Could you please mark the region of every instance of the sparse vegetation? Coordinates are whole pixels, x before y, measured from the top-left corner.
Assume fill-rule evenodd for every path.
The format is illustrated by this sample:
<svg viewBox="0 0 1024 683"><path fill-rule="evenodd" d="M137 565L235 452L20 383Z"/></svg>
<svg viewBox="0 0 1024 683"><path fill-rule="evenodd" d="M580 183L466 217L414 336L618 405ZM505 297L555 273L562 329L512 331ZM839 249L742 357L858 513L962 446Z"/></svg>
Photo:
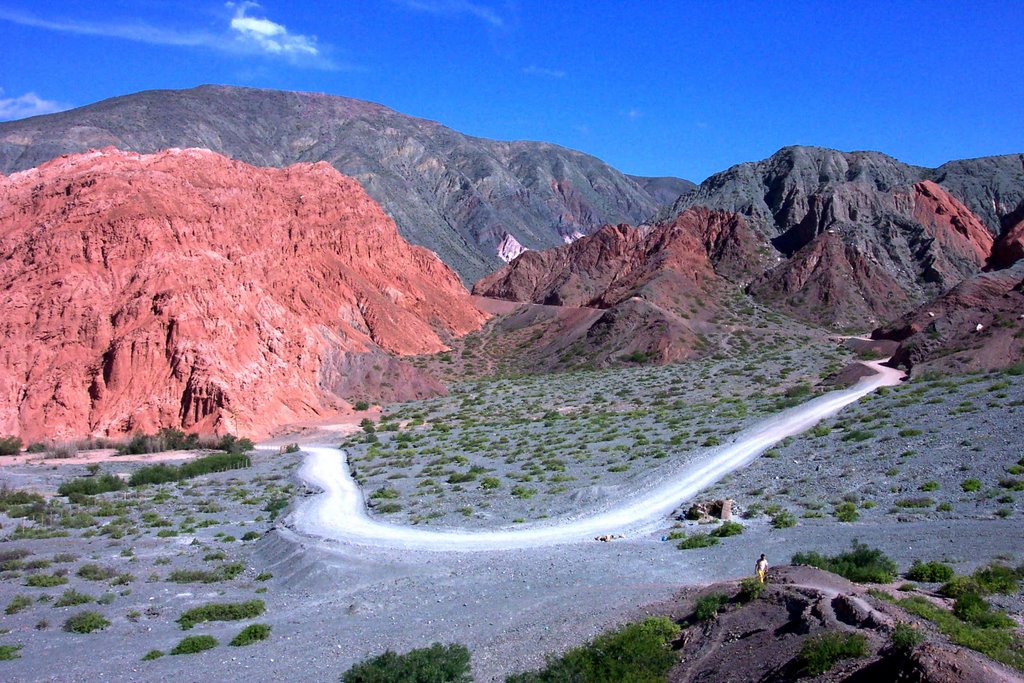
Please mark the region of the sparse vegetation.
<svg viewBox="0 0 1024 683"><path fill-rule="evenodd" d="M196 624L209 621L230 621L255 618L264 613L265 605L262 600L251 600L246 602L234 603L211 603L187 610L176 621L184 631L190 629Z"/></svg>
<svg viewBox="0 0 1024 683"><path fill-rule="evenodd" d="M842 659L867 656L867 641L865 636L857 633L835 632L829 632L806 639L802 645L798 659L803 672L811 676L817 676L830 670Z"/></svg>
<svg viewBox="0 0 1024 683"><path fill-rule="evenodd" d="M368 659L353 666L342 675L341 680L345 683L385 683L393 681L406 681L410 683L467 683L471 682L470 667L470 654L467 648L457 644L445 645L435 643L427 648L415 649L401 655L389 650L378 656Z"/></svg>
<svg viewBox="0 0 1024 683"><path fill-rule="evenodd" d="M82 611L68 618L62 627L65 631L74 633L85 634L104 629L110 626L110 622L98 612L94 611Z"/></svg>
<svg viewBox="0 0 1024 683"><path fill-rule="evenodd" d="M954 572L951 566L937 561L923 562L915 561L905 576L910 580L928 583L949 581L953 577Z"/></svg>
<svg viewBox="0 0 1024 683"><path fill-rule="evenodd" d="M855 540L851 551L830 557L821 555L815 552L799 553L793 556L792 563L809 565L838 574L852 581L863 583L890 583L895 580L897 565L879 549L873 549Z"/></svg>
<svg viewBox="0 0 1024 683"><path fill-rule="evenodd" d="M230 646L245 646L268 639L271 633L271 627L266 624L253 624L246 627L229 642Z"/></svg>
<svg viewBox="0 0 1024 683"><path fill-rule="evenodd" d="M172 655L194 654L217 647L218 642L213 636L205 635L192 635L184 638L168 653Z"/></svg>
<svg viewBox="0 0 1024 683"><path fill-rule="evenodd" d="M715 618L720 610L728 602L728 597L721 593L712 593L698 599L695 605L694 614L694 618L698 621L708 621Z"/></svg>

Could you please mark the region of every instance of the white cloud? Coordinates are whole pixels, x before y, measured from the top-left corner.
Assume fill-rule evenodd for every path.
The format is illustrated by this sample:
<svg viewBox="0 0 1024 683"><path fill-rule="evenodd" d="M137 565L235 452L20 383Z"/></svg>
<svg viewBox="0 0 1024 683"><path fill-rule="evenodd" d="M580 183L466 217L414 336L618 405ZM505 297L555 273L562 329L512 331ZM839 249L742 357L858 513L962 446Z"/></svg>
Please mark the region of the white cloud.
<svg viewBox="0 0 1024 683"><path fill-rule="evenodd" d="M43 99L34 92L28 92L20 96L7 98L3 97L5 91L0 88L0 121L13 120L57 112L67 109L67 106L56 101Z"/></svg>
<svg viewBox="0 0 1024 683"><path fill-rule="evenodd" d="M485 22L495 27L502 27L506 24L504 20L494 9L482 4L465 0L395 0L400 4L410 9L438 15L454 15L467 14Z"/></svg>
<svg viewBox="0 0 1024 683"><path fill-rule="evenodd" d="M326 56L316 37L293 33L285 26L261 16L251 16L250 11L260 7L256 2L228 2L225 7L235 10L223 32L205 31L163 26L134 20L115 20L94 22L75 19L42 17L32 14L0 7L0 20L22 25L66 33L114 38L154 45L206 48L237 55L264 55L286 61L294 65L332 70L353 67L340 66Z"/></svg>
<svg viewBox="0 0 1024 683"><path fill-rule="evenodd" d="M532 65L521 70L525 75L531 75L557 79L565 78L568 74L564 70L539 67Z"/></svg>
<svg viewBox="0 0 1024 683"><path fill-rule="evenodd" d="M230 22L230 28L235 34L237 40L250 44L259 51L273 55L295 55L316 57L320 55L316 37L292 33L283 25L264 18L249 16L246 12L251 9L257 9L261 6L254 2L243 2L238 5L235 13ZM234 3L228 2L227 7L234 7Z"/></svg>

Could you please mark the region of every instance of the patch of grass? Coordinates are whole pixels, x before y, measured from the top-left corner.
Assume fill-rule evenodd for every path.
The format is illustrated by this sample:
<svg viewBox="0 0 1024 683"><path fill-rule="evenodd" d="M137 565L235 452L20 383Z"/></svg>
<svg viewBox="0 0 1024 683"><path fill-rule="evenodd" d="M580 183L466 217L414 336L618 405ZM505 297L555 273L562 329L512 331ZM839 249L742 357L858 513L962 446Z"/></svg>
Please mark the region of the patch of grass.
<svg viewBox="0 0 1024 683"><path fill-rule="evenodd" d="M771 522L772 526L777 529L789 528L795 526L797 522L795 515L785 509L773 515Z"/></svg>
<svg viewBox="0 0 1024 683"><path fill-rule="evenodd" d="M88 563L83 565L77 570L76 575L84 579L94 581L108 581L116 575L116 571L109 567L103 567L95 563Z"/></svg>
<svg viewBox="0 0 1024 683"><path fill-rule="evenodd" d="M855 633L828 632L806 639L803 643L798 657L798 661L802 671L811 676L816 676L829 671L842 659L863 657L867 655L867 640L864 635Z"/></svg>
<svg viewBox="0 0 1024 683"><path fill-rule="evenodd" d="M94 611L83 611L69 617L64 623L63 629L68 632L85 634L104 629L110 625L110 622L98 612Z"/></svg>
<svg viewBox="0 0 1024 683"><path fill-rule="evenodd" d="M923 562L915 561L907 572L906 576L909 580L930 583L943 582L948 581L953 578L954 574L953 568L949 565L941 562L935 561Z"/></svg>
<svg viewBox="0 0 1024 683"><path fill-rule="evenodd" d="M214 570L194 570L178 569L174 570L168 575L167 580L176 583L214 583L233 579L243 572L245 567L243 563L230 563L222 566Z"/></svg>
<svg viewBox="0 0 1024 683"><path fill-rule="evenodd" d="M859 513L855 504L847 501L839 504L835 508L833 514L839 521L849 523L857 521L860 517Z"/></svg>
<svg viewBox="0 0 1024 683"><path fill-rule="evenodd" d="M952 613L919 596L915 596L898 601L899 605L911 613L931 621L946 636L955 643L976 650L995 660L1024 672L1024 639L1009 629L991 628L982 628L962 621Z"/></svg>
<svg viewBox="0 0 1024 683"><path fill-rule="evenodd" d="M4 436L0 438L0 456L17 455L20 453L23 443L19 437L15 436Z"/></svg>
<svg viewBox="0 0 1024 683"><path fill-rule="evenodd" d="M842 576L852 581L863 583L890 583L894 581L897 570L896 563L878 549L873 549L855 540L853 543L852 550L835 556L824 556L815 552L799 553L793 556L792 563L810 565Z"/></svg>
<svg viewBox="0 0 1024 683"><path fill-rule="evenodd" d="M903 655L909 654L918 644L924 640L925 636L923 632L913 624L899 622L894 628L890 636L890 643L893 650Z"/></svg>
<svg viewBox="0 0 1024 683"><path fill-rule="evenodd" d="M597 637L587 645L571 650L561 657L548 659L547 665L543 670L513 675L506 679L507 683L558 683L576 681L591 683L653 683L664 681L668 672L679 660L669 644L680 634L680 628L667 617L653 617Z"/></svg>
<svg viewBox="0 0 1024 683"><path fill-rule="evenodd" d="M194 654L217 647L218 642L214 637L207 635L192 635L184 638L168 653L172 655Z"/></svg>
<svg viewBox="0 0 1024 683"><path fill-rule="evenodd" d="M157 649L153 649L148 652L142 657L142 661L149 661L157 659L165 655L163 651Z"/></svg>
<svg viewBox="0 0 1024 683"><path fill-rule="evenodd" d="M191 629L195 624L210 621L229 621L256 618L265 612L265 604L261 599L237 603L211 603L187 610L176 620L183 630Z"/></svg>
<svg viewBox="0 0 1024 683"><path fill-rule="evenodd" d="M445 645L435 643L427 648L415 649L401 655L389 650L380 655L363 661L353 666L341 676L342 683L386 683L392 681L407 681L411 683L467 683L471 682L470 665L470 654L468 648L457 644Z"/></svg>
<svg viewBox="0 0 1024 683"><path fill-rule="evenodd" d="M744 529L744 525L731 521L725 521L717 528L710 532L710 536L717 538L724 538L742 534Z"/></svg>
<svg viewBox="0 0 1024 683"><path fill-rule="evenodd" d="M739 592L737 596L740 602L747 603L759 598L763 592L765 585L757 578L749 577L740 581L739 588Z"/></svg>
<svg viewBox="0 0 1024 683"><path fill-rule="evenodd" d="M195 459L178 466L159 464L143 467L135 471L129 479L129 485L134 487L152 484L159 484L179 481L217 472L221 472L250 467L251 462L250 458L242 452L214 453ZM238 441L248 441L246 438Z"/></svg>
<svg viewBox="0 0 1024 683"><path fill-rule="evenodd" d="M271 627L266 624L253 624L246 627L229 642L230 646L244 646L268 639L271 633Z"/></svg>

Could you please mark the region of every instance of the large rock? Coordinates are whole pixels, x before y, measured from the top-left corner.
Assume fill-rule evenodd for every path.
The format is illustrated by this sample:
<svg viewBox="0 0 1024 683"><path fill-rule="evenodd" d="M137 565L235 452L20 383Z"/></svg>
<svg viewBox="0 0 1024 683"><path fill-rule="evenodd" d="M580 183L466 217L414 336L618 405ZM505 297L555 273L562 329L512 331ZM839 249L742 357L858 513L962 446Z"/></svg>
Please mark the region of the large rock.
<svg viewBox="0 0 1024 683"><path fill-rule="evenodd" d="M446 349L445 338L477 328L486 317L473 304L453 271L427 250L407 244L378 205L356 183L322 162L279 169L255 168L204 150L171 150L148 156L107 149L67 157L0 179L0 415L0 433L18 433L25 439L120 433L169 426L261 436L279 424L322 415L343 405L337 394L358 395L365 390L345 377L358 371L371 386L374 365L392 394L418 396L438 389L432 382L392 363L352 360L354 354L414 354Z"/></svg>
<svg viewBox="0 0 1024 683"><path fill-rule="evenodd" d="M652 215L664 201L671 201L691 184L674 178L629 178L594 157L550 144L534 142L501 142L466 136L432 121L406 116L378 104L327 95L205 85L191 90L142 92L55 114L0 124L0 172L22 171L62 154L110 145L147 154L171 147L202 147L258 166L278 166L323 160L360 182L396 221L400 232L409 240L433 250L469 283L500 266L497 247L508 234L528 249L542 249L563 243L563 237L608 223L638 222Z"/></svg>

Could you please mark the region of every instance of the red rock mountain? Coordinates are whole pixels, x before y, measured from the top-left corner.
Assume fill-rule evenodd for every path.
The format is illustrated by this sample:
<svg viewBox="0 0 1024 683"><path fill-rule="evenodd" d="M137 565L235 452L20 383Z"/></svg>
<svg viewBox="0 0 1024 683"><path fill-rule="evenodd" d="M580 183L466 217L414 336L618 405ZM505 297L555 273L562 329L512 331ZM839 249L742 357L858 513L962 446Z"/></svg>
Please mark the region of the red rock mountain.
<svg viewBox="0 0 1024 683"><path fill-rule="evenodd" d="M477 329L486 316L475 307L454 272L428 250L408 245L378 205L353 181L323 162L278 169L253 167L204 150L170 150L146 156L107 149L61 158L0 179L0 429L27 439L122 433L168 426L260 436L283 423L320 416L344 405L338 394L359 395L348 370L353 367L359 376L387 373L406 382L410 396L430 392L438 385L386 356L444 350L446 337ZM380 363L368 364L359 354L379 355Z"/></svg>

